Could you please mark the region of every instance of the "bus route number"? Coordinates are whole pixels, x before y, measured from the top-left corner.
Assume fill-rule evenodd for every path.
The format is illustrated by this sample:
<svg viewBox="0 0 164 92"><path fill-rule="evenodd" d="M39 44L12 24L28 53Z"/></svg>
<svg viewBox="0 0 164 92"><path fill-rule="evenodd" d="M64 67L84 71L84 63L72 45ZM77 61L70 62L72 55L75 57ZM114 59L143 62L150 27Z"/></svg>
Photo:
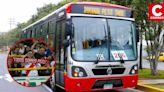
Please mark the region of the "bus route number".
<svg viewBox="0 0 164 92"><path fill-rule="evenodd" d="M104 55L102 54L96 54L98 60L105 60Z"/></svg>
<svg viewBox="0 0 164 92"><path fill-rule="evenodd" d="M127 60L128 59L126 53L123 51L112 51L112 55L115 60L121 60L119 59Z"/></svg>

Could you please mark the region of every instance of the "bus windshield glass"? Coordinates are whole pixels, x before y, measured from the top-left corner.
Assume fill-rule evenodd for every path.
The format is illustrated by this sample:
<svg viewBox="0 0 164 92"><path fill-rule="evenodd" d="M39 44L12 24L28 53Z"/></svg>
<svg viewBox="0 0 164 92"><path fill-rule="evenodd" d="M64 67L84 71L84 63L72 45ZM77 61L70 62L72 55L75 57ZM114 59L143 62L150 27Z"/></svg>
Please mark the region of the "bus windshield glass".
<svg viewBox="0 0 164 92"><path fill-rule="evenodd" d="M97 60L104 61L118 61L122 59L126 61L126 60L130 61L131 60L135 60L137 55L136 54L136 45L134 25L133 22L130 21L113 19L99 18L79 17L73 17L72 20L73 24L73 28L72 47L72 58L78 61L93 61Z"/></svg>

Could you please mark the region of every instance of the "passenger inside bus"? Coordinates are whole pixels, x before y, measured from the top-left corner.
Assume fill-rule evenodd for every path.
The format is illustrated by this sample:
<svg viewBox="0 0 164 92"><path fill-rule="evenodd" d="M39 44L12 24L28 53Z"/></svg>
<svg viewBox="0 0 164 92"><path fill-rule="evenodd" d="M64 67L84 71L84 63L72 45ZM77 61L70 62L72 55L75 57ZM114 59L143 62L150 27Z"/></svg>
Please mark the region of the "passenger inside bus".
<svg viewBox="0 0 164 92"><path fill-rule="evenodd" d="M46 57L45 52L45 48L41 47L43 48L38 49L40 50L34 54L34 57L38 59L45 58Z"/></svg>
<svg viewBox="0 0 164 92"><path fill-rule="evenodd" d="M30 50L31 52L31 48L30 47L25 45L25 48L24 55L28 53Z"/></svg>
<svg viewBox="0 0 164 92"><path fill-rule="evenodd" d="M97 47L102 45L102 40L98 39L94 40L88 39L90 40L86 40L82 42L83 44L83 49L92 48Z"/></svg>
<svg viewBox="0 0 164 92"><path fill-rule="evenodd" d="M23 41L13 47L11 53L10 53L12 57L11 59L8 59L8 67L11 68L26 68L31 67L29 66L33 63L22 63L24 62L20 63L20 62L18 63L13 61L13 58L15 58L15 56L18 58L25 58L42 59L46 59L48 60L46 64L36 64L31 66L36 67L50 67L54 62L51 50L43 43L38 41L34 41L34 42L31 40L27 40ZM30 76L46 76L51 74L51 71L43 70L32 70L30 71L33 72L28 74ZM27 70L18 71L19 70L15 71L11 71L13 76L27 76L27 75L26 71L27 73ZM16 56L17 54L18 56Z"/></svg>
<svg viewBox="0 0 164 92"><path fill-rule="evenodd" d="M18 45L19 49L19 54L23 55L25 51L24 45L22 43Z"/></svg>
<svg viewBox="0 0 164 92"><path fill-rule="evenodd" d="M23 70L22 72L22 76L38 76L38 70L30 70L30 73L29 70ZM22 67L29 68L27 67L32 67L37 68L35 67L40 67L42 66L38 63L36 64L28 63L24 62L26 63L22 63ZM25 56L25 58L34 58L34 54L33 51L29 51Z"/></svg>

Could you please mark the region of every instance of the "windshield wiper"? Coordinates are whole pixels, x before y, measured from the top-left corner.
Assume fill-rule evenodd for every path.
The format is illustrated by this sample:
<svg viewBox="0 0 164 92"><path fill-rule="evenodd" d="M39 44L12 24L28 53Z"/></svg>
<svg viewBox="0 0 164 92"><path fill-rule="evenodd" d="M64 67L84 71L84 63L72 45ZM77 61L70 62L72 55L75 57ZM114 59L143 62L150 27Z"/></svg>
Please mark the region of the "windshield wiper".
<svg viewBox="0 0 164 92"><path fill-rule="evenodd" d="M97 55L97 59L95 63L96 64L100 63L98 62L101 61L103 57L104 58L103 56L104 48L106 48L102 45L98 54ZM106 37L105 38L106 40Z"/></svg>
<svg viewBox="0 0 164 92"><path fill-rule="evenodd" d="M121 53L118 53L118 55L120 59L120 63L123 64L126 62L124 60Z"/></svg>
<svg viewBox="0 0 164 92"><path fill-rule="evenodd" d="M96 61L95 64L98 64L100 60L102 60L103 57L102 55L103 55L104 49L105 47L103 48L103 45L102 46L100 49L99 53L97 54L97 59ZM105 38L105 40L107 42L107 33L106 33L105 25L104 26L105 37L104 38ZM103 44L103 43L102 43Z"/></svg>

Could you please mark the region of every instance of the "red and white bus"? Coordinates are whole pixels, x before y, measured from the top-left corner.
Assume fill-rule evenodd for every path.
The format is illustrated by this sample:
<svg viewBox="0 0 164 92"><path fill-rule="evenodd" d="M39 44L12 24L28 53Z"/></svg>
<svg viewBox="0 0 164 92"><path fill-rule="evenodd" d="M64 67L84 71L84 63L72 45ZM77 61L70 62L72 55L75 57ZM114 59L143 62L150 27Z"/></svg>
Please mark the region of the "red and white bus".
<svg viewBox="0 0 164 92"><path fill-rule="evenodd" d="M55 54L56 62L56 71L54 75L55 81L50 84L55 85L63 89L68 92L94 91L103 90L107 90L125 88L131 88L137 86L138 76L138 65L137 42L138 38L137 33L134 22L134 19L132 15L132 10L128 8L123 6L105 3L89 2L78 2L74 3L69 3L36 22L23 29L22 38L33 38L44 39L53 49Z"/></svg>

